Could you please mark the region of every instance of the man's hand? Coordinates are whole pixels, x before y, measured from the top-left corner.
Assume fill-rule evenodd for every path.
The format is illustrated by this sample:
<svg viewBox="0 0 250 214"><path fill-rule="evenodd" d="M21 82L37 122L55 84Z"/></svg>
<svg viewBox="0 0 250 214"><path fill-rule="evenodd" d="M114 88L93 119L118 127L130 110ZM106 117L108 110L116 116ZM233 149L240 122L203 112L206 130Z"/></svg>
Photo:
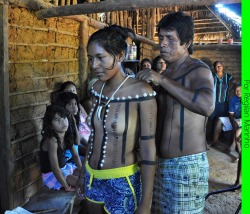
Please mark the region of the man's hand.
<svg viewBox="0 0 250 214"><path fill-rule="evenodd" d="M160 85L161 81L161 80L163 77L162 75L158 73L151 69L144 69L146 70L142 70L136 75L137 79L147 81L145 82L152 83L154 85Z"/></svg>

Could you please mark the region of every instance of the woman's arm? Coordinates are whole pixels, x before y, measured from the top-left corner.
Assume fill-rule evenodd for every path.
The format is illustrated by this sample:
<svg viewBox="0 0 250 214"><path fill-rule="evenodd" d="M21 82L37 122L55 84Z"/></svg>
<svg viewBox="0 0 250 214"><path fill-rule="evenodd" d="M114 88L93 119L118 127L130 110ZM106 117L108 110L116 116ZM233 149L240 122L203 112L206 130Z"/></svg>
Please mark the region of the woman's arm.
<svg viewBox="0 0 250 214"><path fill-rule="evenodd" d="M157 105L155 99L144 101L139 104L140 112L140 118L141 134L140 145L141 165L141 169L142 191L142 199L136 212L137 213L150 213L150 209L151 205L153 188L155 172L156 164L156 152L155 139L157 111Z"/></svg>
<svg viewBox="0 0 250 214"><path fill-rule="evenodd" d="M74 146L73 145L70 149L70 151L72 155L74 162L75 160L76 165L79 169L83 166L82 165L79 155Z"/></svg>
<svg viewBox="0 0 250 214"><path fill-rule="evenodd" d="M80 145L80 137L78 129L76 122L76 120L73 114L71 114L71 118L73 127L72 127L74 131L75 135L74 145L75 144L76 145Z"/></svg>
<svg viewBox="0 0 250 214"><path fill-rule="evenodd" d="M66 180L63 176L63 175L59 166L57 153L58 145L55 138L50 138L52 139L49 139L47 143L48 143L48 149L49 159L51 167L51 169L54 174L56 178L61 184L65 189L69 189L70 187Z"/></svg>

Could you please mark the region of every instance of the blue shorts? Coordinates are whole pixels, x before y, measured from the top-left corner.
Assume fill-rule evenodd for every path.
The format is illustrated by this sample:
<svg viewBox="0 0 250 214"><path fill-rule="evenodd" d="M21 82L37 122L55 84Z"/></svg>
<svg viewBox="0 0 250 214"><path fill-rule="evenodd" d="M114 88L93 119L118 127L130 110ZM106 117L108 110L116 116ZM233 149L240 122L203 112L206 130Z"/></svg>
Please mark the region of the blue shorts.
<svg viewBox="0 0 250 214"><path fill-rule="evenodd" d="M153 197L152 210L151 214L202 214L204 209L205 201L205 197L208 191L209 166L206 153L200 153L176 158L168 159L159 159L158 166L155 179Z"/></svg>
<svg viewBox="0 0 250 214"><path fill-rule="evenodd" d="M100 170L94 170L86 163L85 188L85 194L87 199L93 203L104 204L104 208L107 213L125 214L130 214L134 213L141 199L141 180L139 168L136 164L134 165L112 169Z"/></svg>

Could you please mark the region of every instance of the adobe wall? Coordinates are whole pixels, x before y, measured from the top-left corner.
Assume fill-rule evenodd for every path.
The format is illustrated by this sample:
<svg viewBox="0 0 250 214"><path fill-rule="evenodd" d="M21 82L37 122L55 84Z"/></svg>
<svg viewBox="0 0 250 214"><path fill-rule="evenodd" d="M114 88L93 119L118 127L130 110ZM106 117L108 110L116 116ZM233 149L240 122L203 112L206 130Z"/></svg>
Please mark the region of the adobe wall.
<svg viewBox="0 0 250 214"><path fill-rule="evenodd" d="M192 55L192 57L200 59L209 65L212 71L214 71L213 64L216 61L222 61L225 67L225 72L227 72L233 75L236 81L240 81L241 79L241 45L235 45L237 44L232 45L224 44L220 45L216 44L212 45L195 45L194 48L194 52Z"/></svg>
<svg viewBox="0 0 250 214"><path fill-rule="evenodd" d="M13 185L13 203L13 208L22 204L40 188L42 184L38 163L35 157L34 151L39 147L39 143L41 136L42 119L47 105L50 105L50 95L56 88L59 82L70 80L74 82L79 86L79 67L78 60L79 38L78 36L80 23L69 19L57 18L42 20L38 20L34 14L25 9L14 7L9 7L9 77L10 105L11 135L12 177L9 183Z"/></svg>

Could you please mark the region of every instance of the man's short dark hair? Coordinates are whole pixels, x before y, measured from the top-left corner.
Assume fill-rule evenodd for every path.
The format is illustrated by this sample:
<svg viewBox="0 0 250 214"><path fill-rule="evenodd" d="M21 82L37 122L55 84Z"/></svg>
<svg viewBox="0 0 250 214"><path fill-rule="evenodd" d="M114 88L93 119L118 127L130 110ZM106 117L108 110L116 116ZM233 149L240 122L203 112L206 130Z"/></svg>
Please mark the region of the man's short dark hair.
<svg viewBox="0 0 250 214"><path fill-rule="evenodd" d="M188 49L190 55L191 54L193 53L193 46L194 30L194 26L192 17L184 14L182 11L180 11L178 12L170 13L164 16L160 21L157 27L158 27L158 35L160 30L160 29L175 30L176 30L180 39L180 45L191 42L191 43Z"/></svg>

